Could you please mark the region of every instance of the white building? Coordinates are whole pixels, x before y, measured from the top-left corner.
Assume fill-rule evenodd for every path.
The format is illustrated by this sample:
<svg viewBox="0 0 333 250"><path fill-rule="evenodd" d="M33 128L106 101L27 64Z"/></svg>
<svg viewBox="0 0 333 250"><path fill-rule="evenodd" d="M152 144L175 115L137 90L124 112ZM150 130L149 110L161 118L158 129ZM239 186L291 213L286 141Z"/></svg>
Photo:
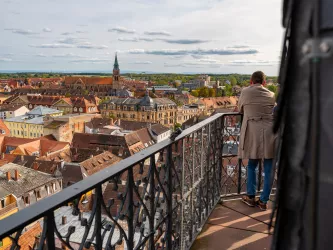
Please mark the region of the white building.
<svg viewBox="0 0 333 250"><path fill-rule="evenodd" d="M24 106L12 105L4 105L0 107L0 119L6 119L15 117L19 116L24 115L28 112L29 112L29 109Z"/></svg>

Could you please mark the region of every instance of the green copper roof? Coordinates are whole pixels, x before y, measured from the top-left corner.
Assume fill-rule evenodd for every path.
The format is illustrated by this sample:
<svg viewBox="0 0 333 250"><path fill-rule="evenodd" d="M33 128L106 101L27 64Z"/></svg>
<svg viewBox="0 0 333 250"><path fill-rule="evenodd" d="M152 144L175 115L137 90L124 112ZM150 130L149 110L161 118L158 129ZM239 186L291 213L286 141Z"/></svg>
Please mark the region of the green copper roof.
<svg viewBox="0 0 333 250"><path fill-rule="evenodd" d="M119 70L119 66L117 56L117 52L115 56L114 69Z"/></svg>

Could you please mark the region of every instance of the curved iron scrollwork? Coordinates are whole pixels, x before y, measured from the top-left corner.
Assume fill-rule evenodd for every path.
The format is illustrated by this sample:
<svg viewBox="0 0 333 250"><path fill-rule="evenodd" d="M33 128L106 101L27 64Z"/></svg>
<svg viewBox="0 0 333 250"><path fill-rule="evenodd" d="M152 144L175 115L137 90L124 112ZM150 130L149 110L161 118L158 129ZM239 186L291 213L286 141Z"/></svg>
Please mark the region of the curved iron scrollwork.
<svg viewBox="0 0 333 250"><path fill-rule="evenodd" d="M69 187L73 195L50 207L45 209L40 217L36 215L34 223L41 223L41 234L34 244L34 249L52 249L56 247L66 249L99 249L112 250L121 247L127 249L189 249L220 198L243 193L246 182L246 172L244 172L244 164L237 156L240 114L232 114L218 114L192 128L182 131L174 141L167 141L141 152L142 156L134 156L124 160L128 165L109 167L111 175L105 170L84 180L82 184L78 183ZM20 249L20 239L31 225L31 218L27 215L26 221L22 221L18 227L6 231L2 237L9 237L12 242L11 249ZM16 231L15 235L6 234L12 230ZM67 188L54 196L67 192ZM112 173L116 168L121 170Z"/></svg>

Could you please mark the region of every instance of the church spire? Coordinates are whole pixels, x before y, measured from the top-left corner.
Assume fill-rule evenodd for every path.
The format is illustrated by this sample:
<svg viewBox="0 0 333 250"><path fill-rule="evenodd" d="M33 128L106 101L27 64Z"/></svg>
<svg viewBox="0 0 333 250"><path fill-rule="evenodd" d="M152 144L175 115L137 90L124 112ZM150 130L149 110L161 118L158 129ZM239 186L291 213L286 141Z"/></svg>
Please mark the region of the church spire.
<svg viewBox="0 0 333 250"><path fill-rule="evenodd" d="M114 70L119 70L119 66L117 56L117 52L115 55L114 68Z"/></svg>

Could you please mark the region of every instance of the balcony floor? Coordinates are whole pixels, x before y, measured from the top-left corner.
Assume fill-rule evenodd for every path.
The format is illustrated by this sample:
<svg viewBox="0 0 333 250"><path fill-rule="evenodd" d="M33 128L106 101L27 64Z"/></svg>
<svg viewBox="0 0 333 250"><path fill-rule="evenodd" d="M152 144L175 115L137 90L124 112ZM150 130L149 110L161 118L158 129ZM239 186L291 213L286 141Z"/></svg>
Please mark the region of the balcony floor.
<svg viewBox="0 0 333 250"><path fill-rule="evenodd" d="M268 232L268 225L270 220L271 208L266 211L262 211L258 208L253 208L249 207L240 200L234 200L232 201L226 201L221 204L218 204L207 221L202 231L197 238L192 246L191 250L225 250L223 249L232 250L236 249L249 250L253 250L270 249L270 246L272 238L272 232ZM272 204L270 202L269 207L270 208Z"/></svg>

